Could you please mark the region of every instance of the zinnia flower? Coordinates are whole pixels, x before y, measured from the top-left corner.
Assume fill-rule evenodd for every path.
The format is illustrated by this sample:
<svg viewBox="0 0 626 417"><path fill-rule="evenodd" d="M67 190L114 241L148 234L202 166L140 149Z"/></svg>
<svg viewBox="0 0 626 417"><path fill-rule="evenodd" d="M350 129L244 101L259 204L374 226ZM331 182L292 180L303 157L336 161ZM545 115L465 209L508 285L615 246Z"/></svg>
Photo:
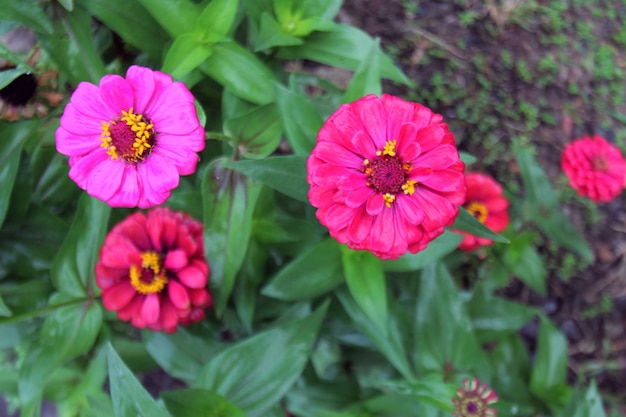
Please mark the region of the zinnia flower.
<svg viewBox="0 0 626 417"><path fill-rule="evenodd" d="M203 253L202 225L185 214L160 207L146 213L136 212L115 226L107 236L100 251L100 257L95 269L96 283L102 290L103 305L107 310L116 311L119 320L130 321L136 328L147 328L158 331L175 332L178 324L184 325L201 320L205 317L204 309L212 305L212 298L206 288L210 270Z"/></svg>
<svg viewBox="0 0 626 417"><path fill-rule="evenodd" d="M182 82L173 82L169 75L138 66L130 66L125 79L118 75L105 75L98 86L85 82L80 83L66 107L56 134L57 151L70 157L70 177L91 195L115 207L135 207L146 208L163 203L178 185L180 175L189 175L195 171L199 152L204 149L205 132L199 122L194 105L194 98Z"/></svg>
<svg viewBox="0 0 626 417"><path fill-rule="evenodd" d="M626 163L619 149L608 142L602 137L596 135L592 137L582 137L567 145L563 152L561 166L568 178L571 186L583 197L588 197L595 202L607 202L612 200L622 192L626 176Z"/></svg>
<svg viewBox="0 0 626 417"><path fill-rule="evenodd" d="M498 401L498 397L493 390L487 388L485 384L481 385L477 377L471 380L465 379L463 382L463 387L457 390L458 398L452 399L455 409L452 414L457 417L497 417L497 411L488 406Z"/></svg>
<svg viewBox="0 0 626 417"><path fill-rule="evenodd" d="M475 172L469 172L465 174L465 182L467 190L466 200L464 208L480 222L495 233L499 233L505 230L509 222L508 208L509 202L503 195L502 187L491 177L481 173ZM485 238L475 236L465 232L458 232L463 234L464 238L458 247L465 251L472 251L484 246L492 245L493 241Z"/></svg>
<svg viewBox="0 0 626 417"><path fill-rule="evenodd" d="M342 105L325 123L318 134L317 143L307 162L310 203L318 209L316 215L320 222L328 228L331 236L353 249L368 250L383 259L395 259L408 251L415 253L424 249L431 240L443 233L444 226L451 225L458 213L458 207L465 200L465 187L463 178L464 164L459 158L453 135L442 121L442 117L420 104L408 102L389 95L369 95L349 104Z"/></svg>

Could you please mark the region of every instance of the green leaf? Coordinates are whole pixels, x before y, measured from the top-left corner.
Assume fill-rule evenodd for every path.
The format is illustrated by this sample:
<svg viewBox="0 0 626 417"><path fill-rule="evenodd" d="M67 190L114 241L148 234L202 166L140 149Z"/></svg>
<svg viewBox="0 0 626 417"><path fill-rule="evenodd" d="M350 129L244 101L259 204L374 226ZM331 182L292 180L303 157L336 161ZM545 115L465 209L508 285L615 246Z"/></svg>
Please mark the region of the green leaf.
<svg viewBox="0 0 626 417"><path fill-rule="evenodd" d="M65 295L58 293L51 297L50 306L58 306L47 315L36 343L31 345L20 371L19 391L20 403L34 408L38 407L46 380L53 372L65 362L85 352L91 348L99 332L102 321L102 310L98 304L82 299L77 300Z"/></svg>
<svg viewBox="0 0 626 417"><path fill-rule="evenodd" d="M366 251L354 251L342 244L342 262L344 273L348 287L352 296L363 312L383 336L387 337L388 310L387 307L387 297L385 277L383 269L383 261Z"/></svg>
<svg viewBox="0 0 626 417"><path fill-rule="evenodd" d="M295 36L300 37L304 37L309 35L315 31L332 31L335 27L335 23L331 20L323 18L317 17L313 17L301 20L296 23L295 27L288 32Z"/></svg>
<svg viewBox="0 0 626 417"><path fill-rule="evenodd" d="M327 301L316 311L304 318L282 324L251 337L228 348L216 356L203 367L198 377L197 386L214 391L242 409L251 417L262 416L264 412L280 400L299 377L308 360L322 320L328 307Z"/></svg>
<svg viewBox="0 0 626 417"><path fill-rule="evenodd" d="M413 397L423 402L438 408L445 412L449 412L453 411L453 405L450 399L456 396L456 386L451 384L447 384L434 378L424 378L424 379L410 382L406 381L384 381L381 385L382 390L389 390L396 393Z"/></svg>
<svg viewBox="0 0 626 417"><path fill-rule="evenodd" d="M460 158L463 162L464 162L466 166L473 164L477 159L475 156L466 152L461 151L459 152Z"/></svg>
<svg viewBox="0 0 626 417"><path fill-rule="evenodd" d="M170 412L177 417L196 417L200 416L221 417L247 417L240 409L228 402L221 396L211 391L200 389L182 389L184 390L167 391L160 394Z"/></svg>
<svg viewBox="0 0 626 417"><path fill-rule="evenodd" d="M0 317L10 317L12 316L12 312L11 311L7 306L4 301L0 293Z"/></svg>
<svg viewBox="0 0 626 417"><path fill-rule="evenodd" d="M517 145L516 150L516 156L528 201L532 207L543 208L547 210L553 210L557 208L559 202L556 194L549 180L544 171L534 157L529 149Z"/></svg>
<svg viewBox="0 0 626 417"><path fill-rule="evenodd" d="M541 315L535 362L532 369L530 381L530 390L537 397L541 399L549 406L556 408L565 404L568 398L565 398L567 382L566 380L568 353L567 341L561 332L546 318Z"/></svg>
<svg viewBox="0 0 626 417"><path fill-rule="evenodd" d="M447 231L439 237L429 243L427 248L415 254L407 254L402 256L396 260L390 260L384 261L384 267L385 271L402 272L417 271L439 260L455 250L463 239L463 236L449 231Z"/></svg>
<svg viewBox="0 0 626 417"><path fill-rule="evenodd" d="M71 13L63 12L54 22L54 34L40 36L39 40L49 57L56 65L60 72L69 77L71 81L75 85L82 81L89 81L97 84L106 73L105 65L99 53L99 49L96 45L93 31L92 16L82 5L76 4L74 9Z"/></svg>
<svg viewBox="0 0 626 417"><path fill-rule="evenodd" d="M244 174L248 177L259 181L278 191L299 201L308 202L307 194L309 186L306 180L306 157L296 156L277 156L259 160L251 160L228 162L224 164L224 167L233 169Z"/></svg>
<svg viewBox="0 0 626 417"><path fill-rule="evenodd" d="M260 19L259 33L254 39L254 51L257 52L278 46L283 46L300 45L304 43L302 39L284 32L282 27L268 12L262 12Z"/></svg>
<svg viewBox="0 0 626 417"><path fill-rule="evenodd" d="M537 212L534 216L534 220L537 225L547 237L559 245L572 251L581 256L584 261L588 264L592 263L594 259L594 255L588 244L578 231L574 227L568 218L561 212L557 210L552 210L547 214L544 212Z"/></svg>
<svg viewBox="0 0 626 417"><path fill-rule="evenodd" d="M198 6L189 0L138 0L158 23L168 32L171 37L175 37L193 30L200 14Z"/></svg>
<svg viewBox="0 0 626 417"><path fill-rule="evenodd" d="M380 60L381 56L380 45L380 41L377 37L374 42L370 45L368 52L357 68L352 79L349 84L343 99L343 103L349 103L354 101L369 94L374 94L378 96L382 95L382 86L380 74Z"/></svg>
<svg viewBox="0 0 626 417"><path fill-rule="evenodd" d="M571 400L558 416L559 417L606 417L605 411L602 398L599 394L595 380L592 380L584 394L580 388L577 390L576 395L572 395ZM619 416L621 414L615 413Z"/></svg>
<svg viewBox="0 0 626 417"><path fill-rule="evenodd" d="M169 39L168 35L142 5L141 2L122 0L80 0L80 3L94 16L105 24L109 28L120 36L124 41L146 53L153 59L160 59L164 46Z"/></svg>
<svg viewBox="0 0 626 417"><path fill-rule="evenodd" d="M59 0L59 2L67 11L71 12L73 9L74 5L73 0Z"/></svg>
<svg viewBox="0 0 626 417"><path fill-rule="evenodd" d="M257 107L250 110L243 114L225 121L224 126L224 133L234 140L234 146L238 148L244 157L252 159L262 159L272 154L279 145L282 134L282 130L279 117L276 106L273 104Z"/></svg>
<svg viewBox="0 0 626 417"><path fill-rule="evenodd" d="M132 417L139 416L162 417L168 417L171 415L158 405L148 392L144 389L140 383L124 363L109 342L106 349L107 355L109 378L109 382L114 411L116 417Z"/></svg>
<svg viewBox="0 0 626 417"><path fill-rule="evenodd" d="M300 253L300 255L280 270L261 291L263 295L287 301L294 301L309 300L324 294L333 289L344 282L342 271L340 246L335 239L329 238Z"/></svg>
<svg viewBox="0 0 626 417"><path fill-rule="evenodd" d="M432 264L421 271L419 294L416 303L414 332L415 338L414 361L422 371L436 371L440 372L447 366L453 366L455 370L469 371L481 368L481 362L486 362L486 358L480 347L472 329L470 320L450 274L442 264Z"/></svg>
<svg viewBox="0 0 626 417"><path fill-rule="evenodd" d="M39 125L38 121L23 121L10 123L2 121L0 123L0 136L2 139L0 142L0 189L2 189L2 193L0 193L0 226L3 224L9 207L12 192L19 166L22 149L27 139Z"/></svg>
<svg viewBox="0 0 626 417"><path fill-rule="evenodd" d="M193 383L201 366L205 363L221 349L220 345L210 339L202 338L196 336L192 334L185 329L179 327L176 333L172 334L166 334L158 332L144 331L143 338L147 350L154 359L169 375L183 380L189 383Z"/></svg>
<svg viewBox="0 0 626 417"><path fill-rule="evenodd" d="M100 247L107 229L108 221L111 209L107 204L85 194L81 195L74 220L63 243L54 259L51 271L52 281L56 288L61 292L78 297L85 296L94 276L94 269Z"/></svg>
<svg viewBox="0 0 626 417"><path fill-rule="evenodd" d="M342 0L302 0L300 4L300 10L302 10L303 16L314 16L319 17L330 20L334 19L338 13L340 9L342 4Z"/></svg>
<svg viewBox="0 0 626 417"><path fill-rule="evenodd" d="M463 207L459 207L459 214L451 228L473 234L473 235L490 239L496 242L509 243L509 240L502 236L493 232L481 223L473 216L466 211Z"/></svg>
<svg viewBox="0 0 626 417"><path fill-rule="evenodd" d="M38 2L34 0L23 0L19 1L9 0L0 0L0 10L2 10L2 20L19 22L19 23L32 29L37 32L51 34L53 30L52 22Z"/></svg>
<svg viewBox="0 0 626 417"><path fill-rule="evenodd" d="M230 32L234 22L239 2L238 0L211 0L201 13L197 25L197 30L204 33L205 38L217 41L224 39Z"/></svg>
<svg viewBox="0 0 626 417"><path fill-rule="evenodd" d="M222 314L234 286L236 275L244 261L251 233L254 209L261 189L260 185L227 168L221 158L212 162L207 168L204 174L202 184L202 196L204 216L204 245L206 257L212 270L211 277L211 286L217 314Z"/></svg>
<svg viewBox="0 0 626 417"><path fill-rule="evenodd" d="M253 103L260 105L267 104L273 101L273 84L276 79L272 72L252 53L233 41L226 41L213 44L213 54L199 67L203 72L223 86L229 89L238 96Z"/></svg>
<svg viewBox="0 0 626 417"><path fill-rule="evenodd" d="M548 273L542 257L538 253L533 244L534 234L525 234L517 235L511 238L511 244L504 249L502 260L511 272L535 291L544 296L546 295L546 282Z"/></svg>
<svg viewBox="0 0 626 417"><path fill-rule="evenodd" d="M356 70L366 58L374 41L371 37L358 28L337 23L332 31L314 33L308 36L304 45L284 47L279 50L279 57L285 59L307 59L329 65L352 70ZM380 75L385 78L408 85L413 83L394 65L390 58L380 51Z"/></svg>
<svg viewBox="0 0 626 417"><path fill-rule="evenodd" d="M530 393L528 383L530 372L530 360L528 356L528 351L524 343L517 334L509 334L507 337L500 340L490 353L489 357L493 367L493 374L495 379L491 381L493 387L498 387L498 395L518 404L531 404L534 402Z"/></svg>
<svg viewBox="0 0 626 417"><path fill-rule="evenodd" d="M18 66L18 67L0 72L0 89L4 88L11 83L17 78L28 71L27 68L22 67Z"/></svg>
<svg viewBox="0 0 626 417"><path fill-rule="evenodd" d="M253 240L250 243L246 257L237 277L237 284L234 291L234 298L236 310L240 320L248 333L252 333L258 294L258 287L265 276L258 271L264 271L265 263L269 255L267 249L262 245Z"/></svg>
<svg viewBox="0 0 626 417"><path fill-rule="evenodd" d="M164 62L162 69L163 72L171 74L173 78L180 79L198 67L211 55L212 51L211 45L201 40L199 32L192 32L179 35L168 50Z"/></svg>
<svg viewBox="0 0 626 417"><path fill-rule="evenodd" d="M316 142L317 133L324 123L319 112L312 102L306 97L284 87L276 82L274 90L283 128L289 143L295 155L304 156L308 156L311 152Z"/></svg>

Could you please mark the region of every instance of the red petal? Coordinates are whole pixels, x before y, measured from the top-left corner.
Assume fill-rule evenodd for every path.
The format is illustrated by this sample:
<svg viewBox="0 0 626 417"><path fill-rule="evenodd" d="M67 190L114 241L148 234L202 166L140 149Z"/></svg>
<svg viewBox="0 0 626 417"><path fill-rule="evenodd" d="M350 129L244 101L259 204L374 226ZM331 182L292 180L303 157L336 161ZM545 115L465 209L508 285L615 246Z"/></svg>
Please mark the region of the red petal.
<svg viewBox="0 0 626 417"><path fill-rule="evenodd" d="M170 300L174 306L178 309L187 309L190 305L190 301L189 296L186 289L178 282L172 279L168 284L168 295Z"/></svg>
<svg viewBox="0 0 626 417"><path fill-rule="evenodd" d="M106 289L102 293L102 300L105 308L110 311L116 311L121 309L127 305L137 293L134 287L127 280L114 285Z"/></svg>
<svg viewBox="0 0 626 417"><path fill-rule="evenodd" d="M160 303L159 296L156 292L145 296L141 310L141 315L146 324L153 324L158 322L160 314Z"/></svg>
<svg viewBox="0 0 626 417"><path fill-rule="evenodd" d="M176 273L178 277L182 284L189 288L201 288L205 287L208 281L208 276L199 269L195 265L191 265L184 268Z"/></svg>
<svg viewBox="0 0 626 417"><path fill-rule="evenodd" d="M178 270L184 267L188 264L188 260L187 255L184 250L180 249L176 249L168 252L165 260L163 264L165 268L169 270L174 271Z"/></svg>

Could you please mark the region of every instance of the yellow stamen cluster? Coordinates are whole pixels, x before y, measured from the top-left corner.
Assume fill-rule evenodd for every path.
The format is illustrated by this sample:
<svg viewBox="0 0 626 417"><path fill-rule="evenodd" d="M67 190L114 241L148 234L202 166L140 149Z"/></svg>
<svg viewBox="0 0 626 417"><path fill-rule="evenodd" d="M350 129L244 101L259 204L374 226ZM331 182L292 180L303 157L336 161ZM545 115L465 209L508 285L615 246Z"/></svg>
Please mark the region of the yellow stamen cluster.
<svg viewBox="0 0 626 417"><path fill-rule="evenodd" d="M395 201L395 195L388 193L386 193L382 195L382 196L385 203L386 207L390 208L392 203Z"/></svg>
<svg viewBox="0 0 626 417"><path fill-rule="evenodd" d="M486 206L482 203L473 201L466 206L466 210L477 219L480 223L485 224L488 214L488 210Z"/></svg>
<svg viewBox="0 0 626 417"><path fill-rule="evenodd" d="M391 141L386 141L386 142L382 151L380 150L376 151L377 156L381 156L388 155L394 157L396 156L395 148L397 141L395 140L389 140Z"/></svg>
<svg viewBox="0 0 626 417"><path fill-rule="evenodd" d="M415 180L407 180L405 184L402 185L402 189L404 193L405 194L409 195L413 195L415 191L415 186L418 182Z"/></svg>
<svg viewBox="0 0 626 417"><path fill-rule="evenodd" d="M124 159L133 162L143 160L145 153L150 151L153 146L150 142L150 140L154 134L153 124L143 120L143 114L133 114L133 109L132 107L127 111L122 110L122 116L119 121L112 121L109 123L105 121L102 122L102 129L101 138L102 142L101 146L107 150L107 154L113 159L119 159L119 149L113 143L113 139L111 135L111 125L121 122L125 122L126 126L130 127L130 130L135 133L135 139L132 145L133 151L120 155Z"/></svg>
<svg viewBox="0 0 626 417"><path fill-rule="evenodd" d="M142 262L141 267L134 265L131 266L129 272L131 284L139 293L144 294L158 293L164 289L168 281L164 271L162 271L160 255L153 251L141 253ZM153 274L153 278L151 282L142 281L142 275L143 269L150 269Z"/></svg>

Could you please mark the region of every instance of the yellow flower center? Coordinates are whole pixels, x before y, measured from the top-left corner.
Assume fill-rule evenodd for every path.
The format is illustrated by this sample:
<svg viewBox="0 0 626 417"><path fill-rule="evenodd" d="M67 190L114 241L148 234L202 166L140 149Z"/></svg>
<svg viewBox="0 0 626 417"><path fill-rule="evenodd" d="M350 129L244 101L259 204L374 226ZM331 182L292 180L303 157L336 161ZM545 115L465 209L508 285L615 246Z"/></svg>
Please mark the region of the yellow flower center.
<svg viewBox="0 0 626 417"><path fill-rule="evenodd" d="M141 266L132 265L129 272L131 284L139 293L144 294L158 293L165 287L168 281L164 271L161 265L161 260L159 255L153 251L141 253L142 262Z"/></svg>
<svg viewBox="0 0 626 417"><path fill-rule="evenodd" d="M485 224L488 214L488 210L486 206L482 203L473 201L466 205L466 210L477 219L480 223Z"/></svg>
<svg viewBox="0 0 626 417"><path fill-rule="evenodd" d="M415 191L415 186L419 183L415 180L407 179L412 166L407 162L402 162L396 153L396 140L390 140L385 143L383 149L376 152L377 158L372 161L365 159L363 162L364 167L362 170L367 176L367 185L375 189L380 192L386 207L390 208L395 200L398 193L402 192L407 195L412 195Z"/></svg>
<svg viewBox="0 0 626 417"><path fill-rule="evenodd" d="M122 117L116 120L102 122L101 146L107 150L107 154L113 159L117 159L121 158L127 161L132 162L142 161L146 155L150 153L154 146L154 131L153 124L141 114L134 114L132 106L128 111L122 110Z"/></svg>

